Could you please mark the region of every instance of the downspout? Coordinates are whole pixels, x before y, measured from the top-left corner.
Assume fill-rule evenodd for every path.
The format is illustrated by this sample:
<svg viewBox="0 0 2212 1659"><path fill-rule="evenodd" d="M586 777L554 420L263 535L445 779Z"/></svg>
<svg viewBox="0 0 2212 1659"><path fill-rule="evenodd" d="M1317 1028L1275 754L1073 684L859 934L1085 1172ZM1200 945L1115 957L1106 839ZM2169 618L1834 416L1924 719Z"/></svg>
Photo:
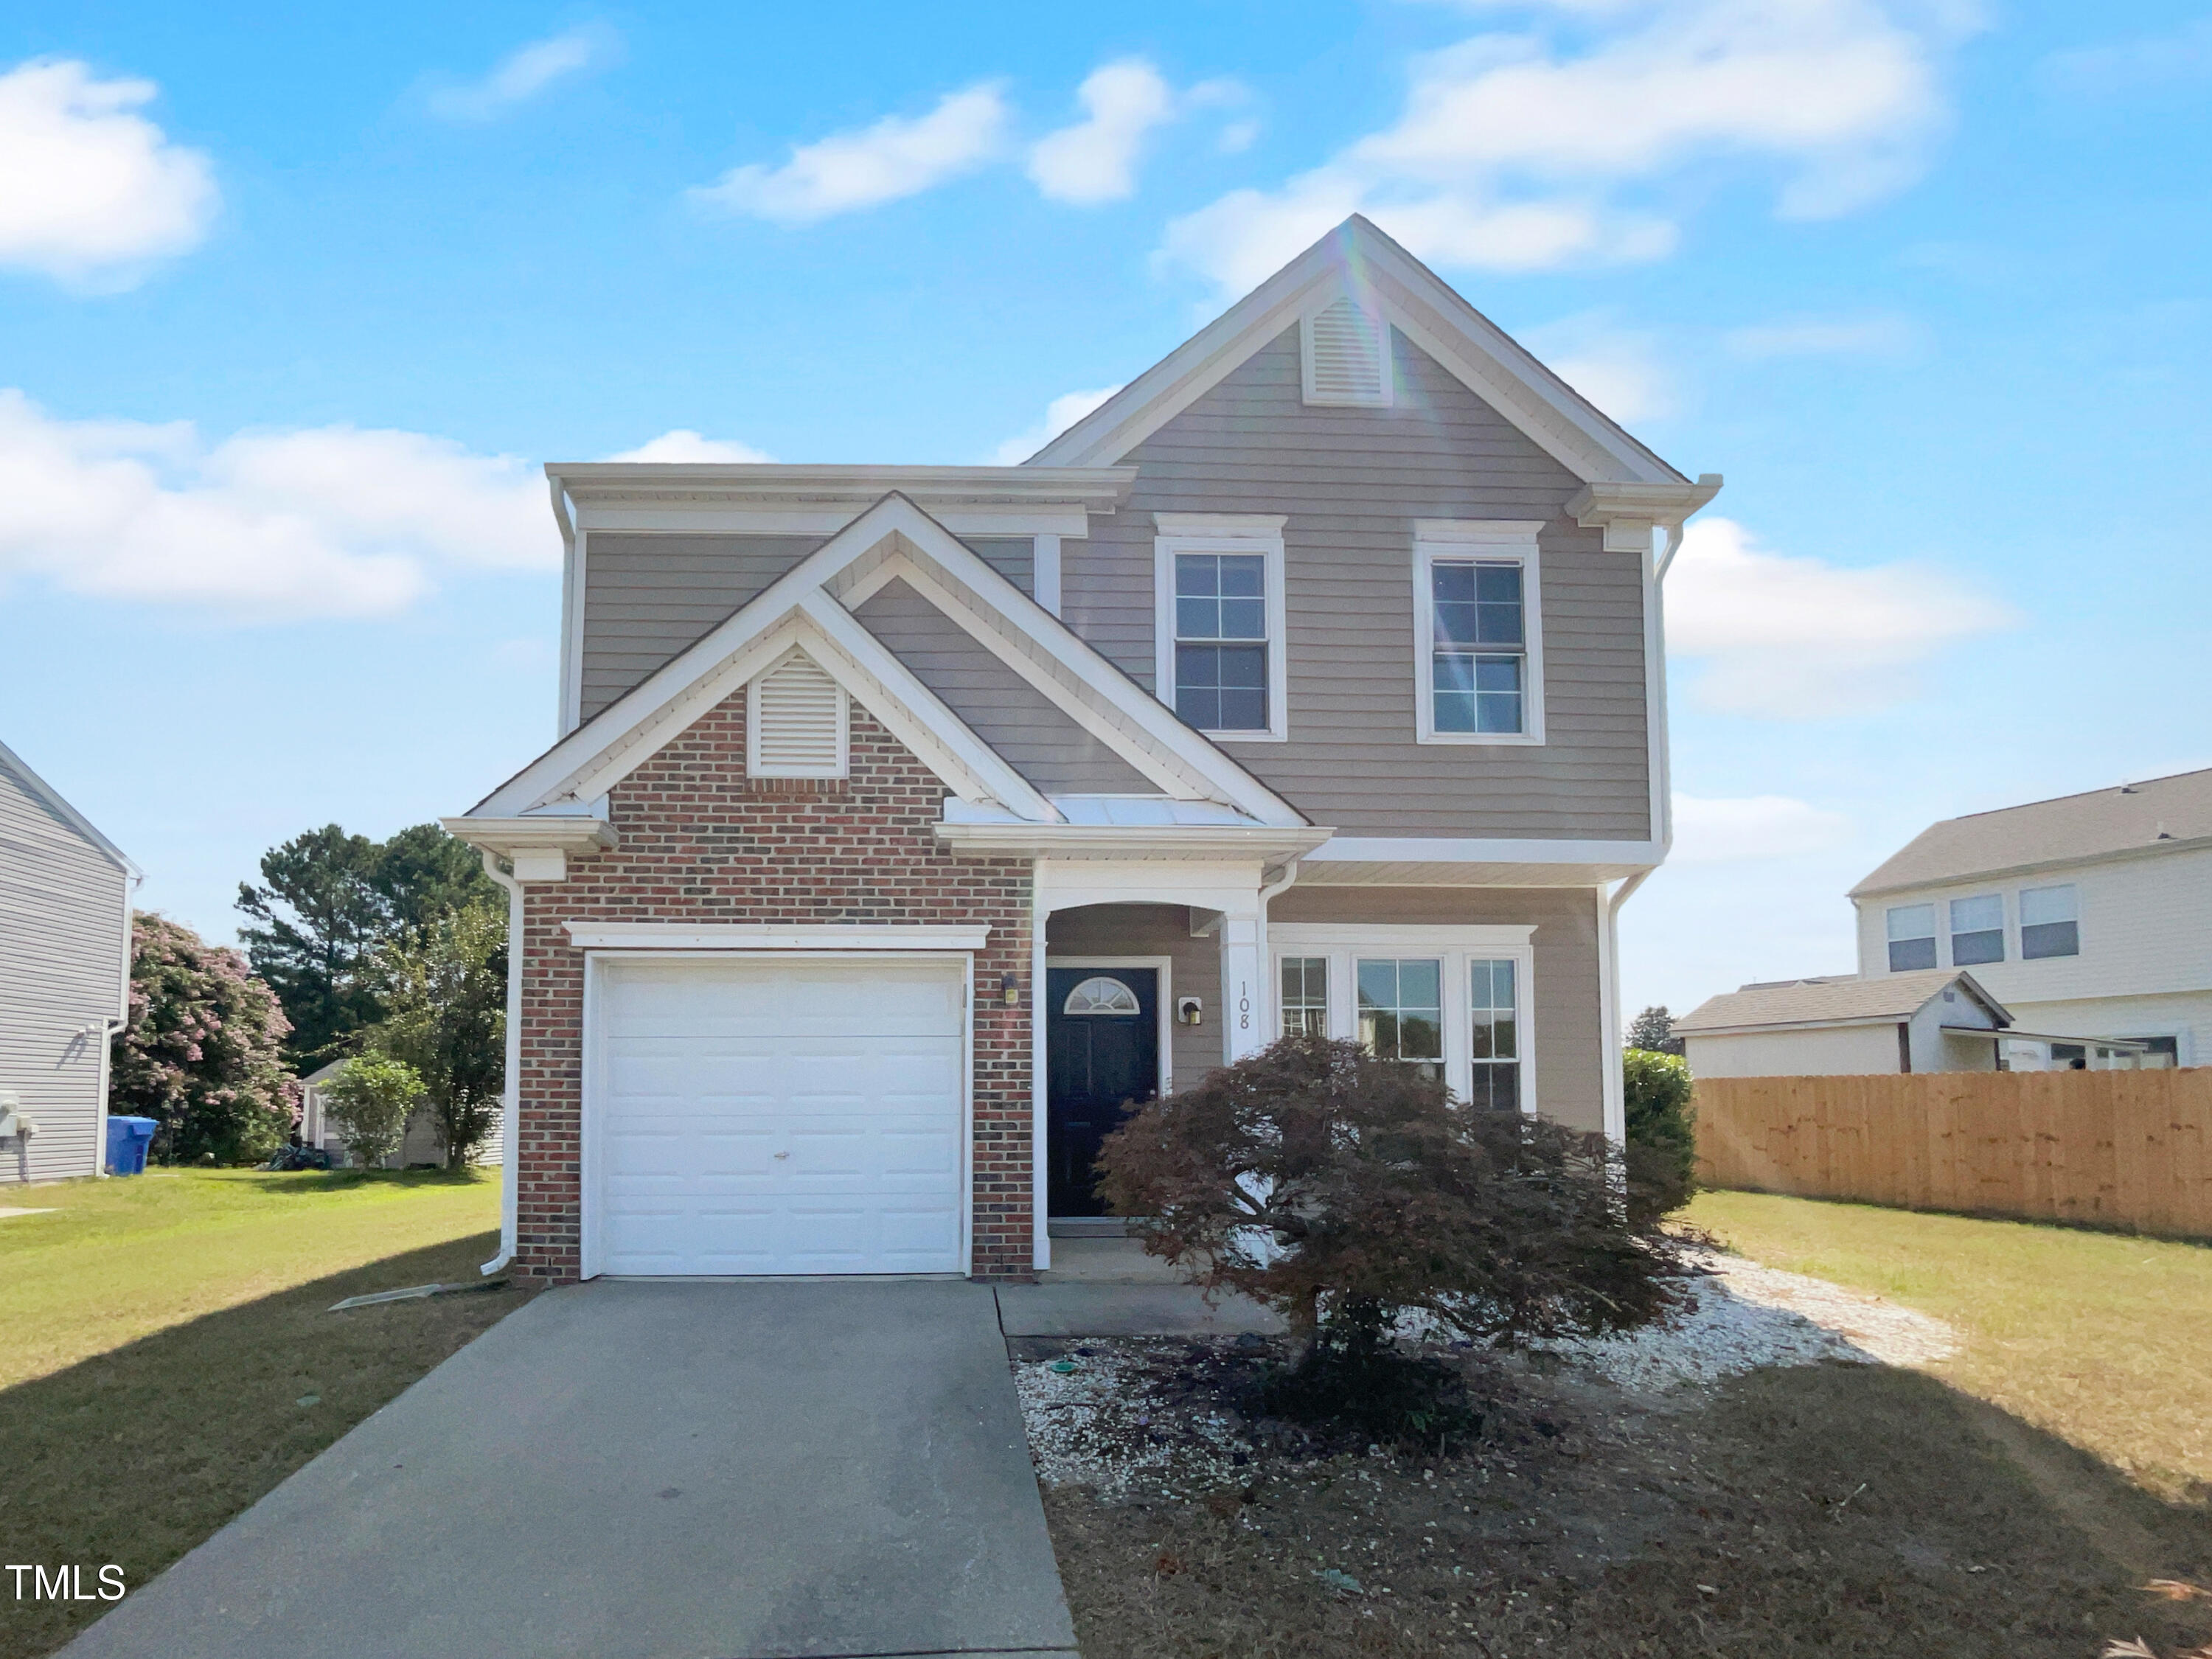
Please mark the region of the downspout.
<svg viewBox="0 0 2212 1659"><path fill-rule="evenodd" d="M1601 1003L1604 1020L1607 1062L1602 1106L1605 1133L1618 1145L1626 1145L1625 1082L1619 984L1618 914L1624 904L1654 872L1647 867L1627 877L1603 901L1602 927L1600 939L1601 981Z"/></svg>
<svg viewBox="0 0 2212 1659"><path fill-rule="evenodd" d="M1279 1040L1279 985L1273 983L1268 935L1269 912L1272 901L1295 884L1301 871L1302 860L1294 857L1285 864L1280 875L1274 882L1263 884L1260 890L1257 908L1257 942L1258 971L1262 985L1262 1007L1277 1006L1278 1012L1270 1024L1271 1040Z"/></svg>
<svg viewBox="0 0 2212 1659"><path fill-rule="evenodd" d="M121 973L117 1014L102 1019L99 1027L100 1047L98 1083L99 1119L94 1149L94 1176L104 1177L109 1174L106 1154L110 1113L112 1038L128 1026L134 930L132 896L145 878L134 866L125 870L123 886Z"/></svg>
<svg viewBox="0 0 2212 1659"><path fill-rule="evenodd" d="M525 889L519 879L501 869L496 854L488 848L480 852L485 872L508 893L507 987L501 1120L502 1178L501 1241L497 1255L480 1267L480 1274L489 1275L507 1267L516 1252L519 1218L520 1142L519 1109L521 1049L525 917Z"/></svg>

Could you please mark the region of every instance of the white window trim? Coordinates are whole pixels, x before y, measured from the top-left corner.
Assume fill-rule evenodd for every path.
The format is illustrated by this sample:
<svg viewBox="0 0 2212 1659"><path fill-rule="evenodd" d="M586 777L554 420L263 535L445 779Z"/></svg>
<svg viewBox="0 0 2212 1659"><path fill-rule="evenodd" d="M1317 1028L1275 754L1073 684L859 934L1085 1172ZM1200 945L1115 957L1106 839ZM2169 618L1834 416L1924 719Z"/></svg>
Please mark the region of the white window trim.
<svg viewBox="0 0 2212 1659"><path fill-rule="evenodd" d="M1541 521L1495 520L1418 520L1413 553L1417 742L1433 744L1540 745L1546 741L1541 617L1541 580L1538 537ZM1518 733L1439 732L1435 727L1433 696L1434 612L1431 566L1438 559L1515 560L1522 565L1525 672L1523 690L1524 731Z"/></svg>
<svg viewBox="0 0 2212 1659"><path fill-rule="evenodd" d="M1533 1116L1538 1110L1533 937L1534 925L1374 926L1354 924L1278 923L1268 928L1269 975L1267 1006L1273 1033L1281 1033L1281 965L1285 957L1327 958L1328 1035L1337 1039L1357 1039L1356 962L1362 957L1433 958L1441 960L1445 1083L1455 1098L1465 1101L1472 1093L1470 960L1508 959L1516 963L1517 1043L1522 1114Z"/></svg>
<svg viewBox="0 0 2212 1659"><path fill-rule="evenodd" d="M1203 735L1220 743L1287 741L1287 638L1283 515L1156 514L1155 564L1156 631L1155 695L1172 711L1176 706L1176 659L1175 557L1182 553L1260 554L1265 556L1268 724L1267 730L1206 731Z"/></svg>
<svg viewBox="0 0 2212 1659"><path fill-rule="evenodd" d="M754 778L797 778L831 781L849 777L850 696L842 680L801 647L794 647L768 665L747 684L745 696L746 775ZM757 717L760 689L765 680L793 657L805 657L835 683L836 703L836 757L835 771L763 765L759 757L759 739L763 722Z"/></svg>

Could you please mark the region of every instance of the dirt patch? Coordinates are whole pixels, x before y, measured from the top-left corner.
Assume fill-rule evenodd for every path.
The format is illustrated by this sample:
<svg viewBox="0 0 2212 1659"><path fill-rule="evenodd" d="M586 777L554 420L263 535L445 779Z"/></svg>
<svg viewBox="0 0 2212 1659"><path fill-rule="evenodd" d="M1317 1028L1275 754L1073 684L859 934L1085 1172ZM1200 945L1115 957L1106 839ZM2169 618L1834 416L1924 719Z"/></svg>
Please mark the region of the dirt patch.
<svg viewBox="0 0 2212 1659"><path fill-rule="evenodd" d="M2212 1601L2144 1593L2146 1577L2212 1583L2212 1516L2165 1506L2061 1445L2033 1449L2068 1461L2076 1500L2060 1505L1975 1419L1984 1408L1928 1376L1877 1365L1839 1363L1754 1370L1711 1387L1638 1393L1553 1359L1458 1354L1486 1409L1480 1442L1463 1455L1412 1458L1327 1444L1238 1410L1269 1345L1251 1342L1030 1341L1014 1346L1063 1576L1088 1659L1182 1655L1291 1659L1328 1655L1964 1655L2087 1659L2109 1638L2141 1637L2163 1656L2212 1639Z"/></svg>

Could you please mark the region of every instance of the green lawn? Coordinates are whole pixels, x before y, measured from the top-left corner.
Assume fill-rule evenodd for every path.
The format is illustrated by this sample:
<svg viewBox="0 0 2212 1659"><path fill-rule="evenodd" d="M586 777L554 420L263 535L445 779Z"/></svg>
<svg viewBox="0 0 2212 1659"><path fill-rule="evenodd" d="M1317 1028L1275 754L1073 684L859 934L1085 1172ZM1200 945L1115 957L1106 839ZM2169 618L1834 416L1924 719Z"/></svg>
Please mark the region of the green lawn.
<svg viewBox="0 0 2212 1659"><path fill-rule="evenodd" d="M149 1172L142 1177L0 1190L0 1204L54 1206L55 1213L0 1218L0 1560L123 1566L128 1584L141 1584L514 1306L523 1294L514 1289L328 1313L342 1297L433 1281L470 1281L496 1248L496 1174L267 1174L248 1171ZM0 1659L48 1653L100 1610L17 1601L0 1598Z"/></svg>
<svg viewBox="0 0 2212 1659"><path fill-rule="evenodd" d="M1936 1369L1951 1383L2095 1455L2166 1498L2212 1499L2212 1247L2055 1227L1735 1192L1706 1192L1694 1200L1685 1218L1748 1258L1881 1295L1954 1323L1966 1338L1962 1353Z"/></svg>

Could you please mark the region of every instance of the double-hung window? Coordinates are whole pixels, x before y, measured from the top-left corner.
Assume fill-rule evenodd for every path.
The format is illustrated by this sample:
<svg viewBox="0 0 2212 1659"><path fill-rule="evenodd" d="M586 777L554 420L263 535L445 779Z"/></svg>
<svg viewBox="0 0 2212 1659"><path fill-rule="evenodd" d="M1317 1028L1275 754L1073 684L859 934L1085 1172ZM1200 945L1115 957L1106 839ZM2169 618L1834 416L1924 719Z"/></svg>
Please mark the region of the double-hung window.
<svg viewBox="0 0 2212 1659"><path fill-rule="evenodd" d="M2077 890L2072 884L2022 890L2019 894L2021 957L2026 959L2075 956L2080 951Z"/></svg>
<svg viewBox="0 0 2212 1659"><path fill-rule="evenodd" d="M1521 1098L1516 962L1510 958L1474 959L1468 963L1470 1000L1471 1103L1479 1108L1504 1110L1519 1110Z"/></svg>
<svg viewBox="0 0 2212 1659"><path fill-rule="evenodd" d="M2005 922L2002 895L1990 894L1950 901L1948 904L1952 964L1963 967L2005 960Z"/></svg>
<svg viewBox="0 0 2212 1659"><path fill-rule="evenodd" d="M1427 743L1541 743L1543 712L1537 522L1502 520L1425 521L1417 524L1414 560L1418 738Z"/></svg>
<svg viewBox="0 0 2212 1659"><path fill-rule="evenodd" d="M1899 972L1937 967L1936 933L1936 907L1931 903L1891 907L1887 912L1887 964L1890 972Z"/></svg>
<svg viewBox="0 0 2212 1659"><path fill-rule="evenodd" d="M1286 737L1283 518L1240 515L1158 514L1156 544L1157 672L1161 698L1193 727L1216 737L1261 740Z"/></svg>
<svg viewBox="0 0 2212 1659"><path fill-rule="evenodd" d="M1328 961L1325 957L1284 957L1280 963L1282 1035L1327 1036L1328 1029Z"/></svg>

